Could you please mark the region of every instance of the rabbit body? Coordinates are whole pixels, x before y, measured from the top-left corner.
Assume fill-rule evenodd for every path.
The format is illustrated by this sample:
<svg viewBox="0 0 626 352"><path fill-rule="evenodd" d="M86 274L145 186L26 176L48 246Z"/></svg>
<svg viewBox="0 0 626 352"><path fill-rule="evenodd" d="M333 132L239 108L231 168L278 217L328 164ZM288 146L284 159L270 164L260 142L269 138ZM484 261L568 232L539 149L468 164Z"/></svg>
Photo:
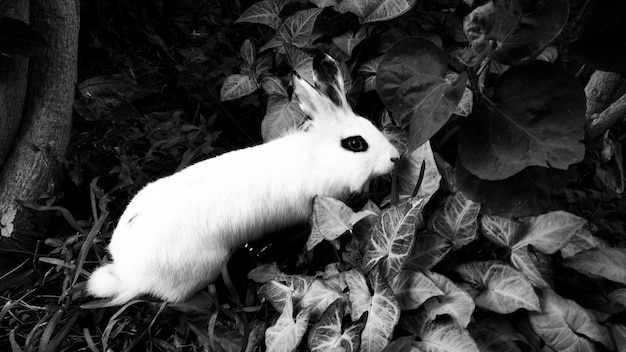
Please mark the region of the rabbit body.
<svg viewBox="0 0 626 352"><path fill-rule="evenodd" d="M350 193L360 191L370 178L390 172L399 153L369 121L354 114L348 107L338 108L336 104L302 80L295 78L294 87L302 108L313 120L304 129L298 130L265 144L232 152L197 163L179 172L149 184L132 199L121 217L108 247L114 261L99 268L89 278L88 293L98 297L112 297L113 304L121 304L141 294L149 294L168 301L181 301L214 280L219 274L223 263L234 249L269 232L292 225L308 221L312 211L312 200L318 194L342 199ZM366 151L361 151L363 144L353 143L360 138L365 142Z"/></svg>

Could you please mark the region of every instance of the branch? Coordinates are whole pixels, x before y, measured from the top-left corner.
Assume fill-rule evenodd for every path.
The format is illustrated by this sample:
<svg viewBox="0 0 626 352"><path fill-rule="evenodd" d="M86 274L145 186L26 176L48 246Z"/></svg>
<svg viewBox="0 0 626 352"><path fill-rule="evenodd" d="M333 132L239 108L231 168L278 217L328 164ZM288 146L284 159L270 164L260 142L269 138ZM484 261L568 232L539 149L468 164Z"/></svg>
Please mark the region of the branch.
<svg viewBox="0 0 626 352"><path fill-rule="evenodd" d="M625 93L620 97L606 109L599 113L595 113L590 116L591 128L591 133L592 137L600 135L609 128L615 123L618 122L626 117L626 93Z"/></svg>
<svg viewBox="0 0 626 352"><path fill-rule="evenodd" d="M604 110L610 102L609 100L624 81L620 74L604 71L596 70L591 76L585 88L585 92L587 100L586 117L591 120L592 115L597 114Z"/></svg>

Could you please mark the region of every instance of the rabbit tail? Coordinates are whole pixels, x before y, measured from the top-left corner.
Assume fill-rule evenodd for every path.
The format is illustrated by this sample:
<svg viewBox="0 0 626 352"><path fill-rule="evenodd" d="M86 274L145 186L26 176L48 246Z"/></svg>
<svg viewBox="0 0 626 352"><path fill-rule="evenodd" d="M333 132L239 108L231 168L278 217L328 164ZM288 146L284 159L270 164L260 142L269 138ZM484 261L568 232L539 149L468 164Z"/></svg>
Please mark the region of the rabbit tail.
<svg viewBox="0 0 626 352"><path fill-rule="evenodd" d="M88 281L87 288L88 292L95 297L106 298L111 297L112 299L111 303L118 305L125 303L137 296L141 294L141 292L134 292L134 290L128 290L114 273L114 263L110 263L100 267L92 273Z"/></svg>

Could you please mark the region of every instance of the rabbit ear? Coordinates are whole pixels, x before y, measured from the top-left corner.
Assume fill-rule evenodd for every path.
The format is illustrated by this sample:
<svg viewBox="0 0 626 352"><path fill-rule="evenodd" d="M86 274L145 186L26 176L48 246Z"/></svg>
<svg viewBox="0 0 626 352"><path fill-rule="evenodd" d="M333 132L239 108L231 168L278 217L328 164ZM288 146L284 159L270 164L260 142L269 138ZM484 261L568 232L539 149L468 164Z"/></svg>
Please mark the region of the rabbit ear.
<svg viewBox="0 0 626 352"><path fill-rule="evenodd" d="M322 112L331 104L327 97L323 96L320 91L313 87L305 80L301 78L295 71L292 76L293 80L294 94L297 96L299 105L301 109L305 114L313 119L320 116L323 116Z"/></svg>
<svg viewBox="0 0 626 352"><path fill-rule="evenodd" d="M324 53L320 53L315 56L313 60L313 64L314 82L317 88L331 100L336 106L345 108L348 107L342 74L337 62L330 56Z"/></svg>

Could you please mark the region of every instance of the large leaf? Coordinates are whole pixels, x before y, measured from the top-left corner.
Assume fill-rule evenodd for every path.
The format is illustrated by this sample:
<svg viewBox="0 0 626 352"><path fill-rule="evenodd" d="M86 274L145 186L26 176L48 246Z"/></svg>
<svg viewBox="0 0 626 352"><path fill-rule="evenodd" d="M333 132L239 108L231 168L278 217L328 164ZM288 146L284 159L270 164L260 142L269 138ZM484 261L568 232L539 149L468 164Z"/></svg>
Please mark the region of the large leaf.
<svg viewBox="0 0 626 352"><path fill-rule="evenodd" d="M365 323L364 321L360 320L350 325L344 329L342 323L345 313L344 306L346 303L338 299L329 306L323 314L319 321L311 328L308 342L311 352L320 352L329 351L338 348L342 348L346 352L357 352L360 344L360 335Z"/></svg>
<svg viewBox="0 0 626 352"><path fill-rule="evenodd" d="M461 74L455 81L448 81L445 77L447 70L447 59L442 50L429 40L415 37L410 37L398 41L388 50L378 68L376 80L377 90L386 107L393 112L394 119L400 126L410 126L407 152L411 152L428 140L446 123L462 98L467 78L465 74Z"/></svg>
<svg viewBox="0 0 626 352"><path fill-rule="evenodd" d="M417 348L419 352L479 352L478 347L466 329L452 322L448 322L430 321L423 326L419 335L421 341L417 341L413 342L413 346Z"/></svg>
<svg viewBox="0 0 626 352"><path fill-rule="evenodd" d="M565 177L566 171L533 166L529 167L510 177L502 180L492 181L483 180L466 170L457 158L455 169L456 180L459 188L469 199L481 203L481 213L507 217L517 217L541 214L546 211L551 202L551 195L561 193L565 186Z"/></svg>
<svg viewBox="0 0 626 352"><path fill-rule="evenodd" d="M537 61L525 66L511 68L498 79L494 88L493 107L480 106L474 108L473 114L464 120L459 136L459 160L467 170L482 179L489 180L501 180L512 176L530 166L538 166L565 169L570 165L581 161L584 155L585 147L581 141L584 136L585 110L586 99L581 85L575 77L556 65L541 61Z"/></svg>
<svg viewBox="0 0 626 352"><path fill-rule="evenodd" d="M328 307L331 304L337 300L347 301L345 294L338 290L331 284L327 284L325 280L315 279L311 284L299 303L301 307L310 311L310 320L313 321L317 320Z"/></svg>
<svg viewBox="0 0 626 352"><path fill-rule="evenodd" d="M530 283L523 274L502 262L494 261L486 261L484 262L473 262L460 265L456 270L464 279L472 285L475 291L474 300L477 306L497 313L504 314L511 313L521 308L533 311L540 311L539 300Z"/></svg>
<svg viewBox="0 0 626 352"><path fill-rule="evenodd" d="M363 22L366 23L381 21L386 21L400 16L410 10L415 4L417 0L384 0L379 2L378 6L365 18Z"/></svg>
<svg viewBox="0 0 626 352"><path fill-rule="evenodd" d="M544 340L551 347L557 351L572 352L582 352L595 350L587 338L601 343L610 349L613 347L613 342L606 329L597 323L593 316L575 302L561 297L553 291L549 289L545 289L542 293L541 300L542 312L530 312L529 317L532 327Z"/></svg>
<svg viewBox="0 0 626 352"><path fill-rule="evenodd" d="M303 78L312 85L314 84L313 74L313 57L303 51L292 45L285 45L285 52L287 57L287 61L292 68L299 76Z"/></svg>
<svg viewBox="0 0 626 352"><path fill-rule="evenodd" d="M258 23L267 25L274 29L278 28L280 24L279 14L286 1L278 0L267 0L265 1L261 1L253 4L241 14L239 18L234 22L237 23L245 22L254 23Z"/></svg>
<svg viewBox="0 0 626 352"><path fill-rule="evenodd" d="M403 267L407 269L415 270L430 269L433 267L443 259L451 249L452 246L450 241L435 233L418 233L416 236L415 242L412 250L408 257L405 261Z"/></svg>
<svg viewBox="0 0 626 352"><path fill-rule="evenodd" d="M438 296L444 294L427 276L420 272L409 270L401 270L395 278L391 281L390 286L398 302L400 309L405 310L415 309L422 305L426 300L434 296Z"/></svg>
<svg viewBox="0 0 626 352"><path fill-rule="evenodd" d="M323 9L315 8L296 12L295 14L289 17L281 24L273 38L268 41L260 50L260 51L281 46L285 44L290 44L299 48L309 44L309 38L313 30L314 25L317 18Z"/></svg>
<svg viewBox="0 0 626 352"><path fill-rule="evenodd" d="M342 0L335 8L336 12L343 13L350 12L356 15L362 19L368 16L378 5L382 0Z"/></svg>
<svg viewBox="0 0 626 352"><path fill-rule="evenodd" d="M365 277L360 271L355 270L345 271L345 278L349 288L350 300L352 304L352 310L351 315L353 320L355 320L367 311L367 322L361 334L361 347L360 351L375 352L380 352L387 345L400 316L400 309L392 291L380 273L376 270L372 271L369 277L370 284L373 290L373 295L369 290Z"/></svg>
<svg viewBox="0 0 626 352"><path fill-rule="evenodd" d="M279 352L290 352L296 349L307 330L308 327L309 315L307 310L301 310L294 320L293 313L293 304L291 299L287 299L283 310L280 316L274 325L268 328L265 333L265 337L266 351Z"/></svg>
<svg viewBox="0 0 626 352"><path fill-rule="evenodd" d="M589 230L583 227L581 230L574 234L568 243L560 251L562 258L568 258L582 251L594 248L602 248L607 247L607 244L601 239L595 236L593 236Z"/></svg>
<svg viewBox="0 0 626 352"><path fill-rule="evenodd" d="M253 93L258 89L258 85L253 76L241 74L234 74L227 77L224 82L221 88L220 93L220 101L228 101L233 100L249 95Z"/></svg>
<svg viewBox="0 0 626 352"><path fill-rule="evenodd" d="M430 219L428 225L431 230L452 242L452 247L455 250L473 241L477 236L477 230L478 224L477 220L480 209L480 204L467 199L460 191L446 198L443 208L438 209Z"/></svg>
<svg viewBox="0 0 626 352"><path fill-rule="evenodd" d="M318 244L325 240L331 241L351 230L355 224L364 218L371 215L376 216L374 212L366 210L366 211L355 212L339 200L330 197L322 196L315 196L313 202L313 212L311 216L311 233L306 244L306 249L311 250Z"/></svg>
<svg viewBox="0 0 626 352"><path fill-rule="evenodd" d="M578 253L563 262L563 265L574 269L584 274L594 277L600 277L626 285L626 249L622 248L595 248Z"/></svg>
<svg viewBox="0 0 626 352"><path fill-rule="evenodd" d="M417 216L423 209L425 202L423 198L410 198L385 210L379 217L378 221L373 229L372 229L368 247L364 255L363 262L363 266L366 271L370 271L380 262L381 270L387 280L391 280L399 271L410 252L414 242L415 226Z"/></svg>
<svg viewBox="0 0 626 352"><path fill-rule="evenodd" d="M436 296L429 299L424 303L425 312L430 320L435 320L437 316L443 315L447 315L453 318L457 323L463 327L467 327L475 308L475 304L473 299L468 293L457 286L448 278L434 272L426 272L426 276L445 294L442 296Z"/></svg>
<svg viewBox="0 0 626 352"><path fill-rule="evenodd" d="M481 220L481 224L484 234L491 240L496 243L507 247L514 251L525 247L531 245L540 252L547 254L552 254L564 247L570 240L573 236L581 230L585 224L586 220L570 213L563 211L554 211L535 217L530 217L518 222L495 216L484 216Z"/></svg>
<svg viewBox="0 0 626 352"><path fill-rule="evenodd" d="M258 292L259 297L267 299L270 303L278 312L282 312L285 305L288 300L297 303L300 301L309 288L314 278L298 275L289 276L281 277L282 281L272 280L261 287Z"/></svg>
<svg viewBox="0 0 626 352"><path fill-rule="evenodd" d="M495 60L505 64L513 65L528 62L536 58L561 32L568 20L569 7L568 0L540 0L532 2L531 6L528 6L531 2L523 1L523 5L530 8L525 8L522 17L512 33L504 38L492 55Z"/></svg>
<svg viewBox="0 0 626 352"><path fill-rule="evenodd" d="M271 96L268 100L266 114L261 124L261 133L264 143L280 137L289 132L297 129L302 123L306 117L299 107L298 102L294 99L290 100L286 97L280 96Z"/></svg>
<svg viewBox="0 0 626 352"><path fill-rule="evenodd" d="M332 39L332 42L341 50L351 58L353 49L365 39L367 38L367 34L366 27L362 26L355 34L351 29L343 34Z"/></svg>

